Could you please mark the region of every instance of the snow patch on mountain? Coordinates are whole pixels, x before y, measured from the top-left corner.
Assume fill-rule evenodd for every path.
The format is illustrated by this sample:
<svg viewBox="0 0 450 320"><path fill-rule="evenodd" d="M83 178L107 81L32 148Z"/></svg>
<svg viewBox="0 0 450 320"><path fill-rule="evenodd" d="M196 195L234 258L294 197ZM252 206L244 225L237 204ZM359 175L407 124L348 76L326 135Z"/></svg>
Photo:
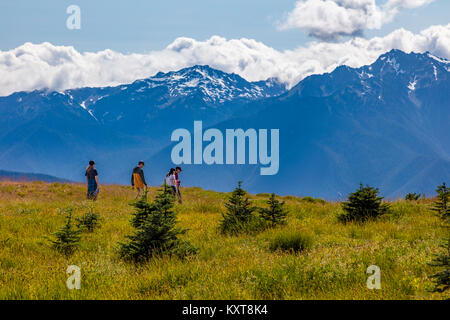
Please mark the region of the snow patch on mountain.
<svg viewBox="0 0 450 320"><path fill-rule="evenodd" d="M448 60L443 59L433 55L430 53L426 54L429 55L427 56L441 63L448 64L450 64L450 61Z"/></svg>
<svg viewBox="0 0 450 320"><path fill-rule="evenodd" d="M403 73L404 71L400 69L400 65L397 61L396 58L392 57L388 57L387 63L394 69L397 75L400 73Z"/></svg>
<svg viewBox="0 0 450 320"><path fill-rule="evenodd" d="M417 81L415 78L414 81L409 82L408 89L411 91L415 91L416 87Z"/></svg>

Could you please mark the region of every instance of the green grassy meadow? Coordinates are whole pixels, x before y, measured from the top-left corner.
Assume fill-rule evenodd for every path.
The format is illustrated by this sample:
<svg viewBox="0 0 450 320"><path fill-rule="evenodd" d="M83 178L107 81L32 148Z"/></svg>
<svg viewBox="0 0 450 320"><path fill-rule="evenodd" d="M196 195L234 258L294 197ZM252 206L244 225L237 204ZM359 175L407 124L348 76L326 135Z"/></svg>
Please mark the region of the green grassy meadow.
<svg viewBox="0 0 450 320"><path fill-rule="evenodd" d="M392 202L392 212L376 221L359 224L341 224L336 218L342 211L340 204L288 196L282 197L289 210L287 225L252 234L226 236L219 234L218 227L228 194L193 188L183 188L184 205L175 205L180 225L190 230L184 237L200 249L198 255L182 260L175 257L164 256L138 265L120 259L117 247L133 229L129 222L133 208L129 204L134 198L134 192L130 187L114 185L102 186L98 201L93 204L85 200L85 186L77 184L52 184L37 182L24 183L0 182L0 299L446 299L449 295L428 292L432 285L427 276L437 271L426 264L438 250L439 242L444 235L439 220L429 209L432 200L407 201L399 200ZM60 210L72 206L77 216L81 216L91 204L103 219L101 228L92 233L83 233L81 247L69 258L52 249L48 238L64 224L64 215ZM311 247L305 251L296 253L270 250L270 240L286 232L299 232L311 239ZM69 290L66 286L68 265L78 265L81 270L81 290ZM368 290L366 268L374 264L381 268L381 290ZM269 195L250 195L258 205L263 206ZM157 188L151 188L149 199L154 199Z"/></svg>

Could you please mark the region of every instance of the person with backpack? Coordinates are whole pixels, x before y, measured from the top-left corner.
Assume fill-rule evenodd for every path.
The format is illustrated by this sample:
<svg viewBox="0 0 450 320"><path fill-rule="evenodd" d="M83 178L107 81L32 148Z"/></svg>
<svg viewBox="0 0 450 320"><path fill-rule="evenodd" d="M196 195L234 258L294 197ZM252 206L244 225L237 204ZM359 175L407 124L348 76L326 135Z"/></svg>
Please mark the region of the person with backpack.
<svg viewBox="0 0 450 320"><path fill-rule="evenodd" d="M143 168L145 165L144 161L139 161L138 166L136 166L133 170L131 178L131 184L133 188L137 190L137 194L136 199L141 196L142 192L146 190L147 189L147 185L144 174Z"/></svg>
<svg viewBox="0 0 450 320"><path fill-rule="evenodd" d="M99 191L98 171L95 168L95 161L91 160L87 168L85 174L87 182L87 199L90 200L96 201Z"/></svg>

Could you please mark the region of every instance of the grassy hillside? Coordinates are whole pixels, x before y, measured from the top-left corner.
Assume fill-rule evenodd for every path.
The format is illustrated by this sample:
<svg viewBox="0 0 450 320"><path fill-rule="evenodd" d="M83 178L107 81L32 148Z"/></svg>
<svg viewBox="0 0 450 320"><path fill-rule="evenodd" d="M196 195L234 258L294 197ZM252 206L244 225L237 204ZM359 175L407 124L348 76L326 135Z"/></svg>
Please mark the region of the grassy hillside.
<svg viewBox="0 0 450 320"><path fill-rule="evenodd" d="M184 204L175 206L181 226L191 230L184 236L200 249L199 254L184 261L169 257L159 258L138 266L121 260L117 253L117 244L133 231L129 221L133 208L128 205L135 195L129 186L103 186L98 199L94 206L104 219L102 227L91 234L83 234L81 248L72 256L68 258L52 249L47 238L64 224L64 217L60 209L72 206L79 217L91 203L84 201L85 189L83 185L35 182L29 183L0 182L0 299L438 299L449 298L441 294L431 294L426 290L431 286L427 276L435 271L426 264L437 251L443 232L439 227L439 221L429 210L429 199L416 202L397 201L392 204L393 212L376 221L360 225L338 223L336 216L341 212L340 203L327 203L292 197L283 197L290 211L287 225L252 235L223 236L216 230L228 195L194 188L184 189ZM279 234L298 231L312 238L312 247L305 252L293 254L270 250L269 241ZM68 264L80 266L82 277L81 290L67 290L66 285ZM381 290L370 290L366 288L367 267L374 264L381 268ZM269 195L259 195L250 197L262 206ZM154 198L156 187L150 191L150 198Z"/></svg>

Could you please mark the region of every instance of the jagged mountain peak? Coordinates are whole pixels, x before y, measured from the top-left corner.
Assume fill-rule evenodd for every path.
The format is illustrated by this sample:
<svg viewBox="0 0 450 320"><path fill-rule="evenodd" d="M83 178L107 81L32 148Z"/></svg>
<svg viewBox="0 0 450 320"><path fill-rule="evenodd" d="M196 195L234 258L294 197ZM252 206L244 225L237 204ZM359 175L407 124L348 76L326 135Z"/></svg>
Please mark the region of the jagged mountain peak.
<svg viewBox="0 0 450 320"><path fill-rule="evenodd" d="M372 69L379 70L383 69L393 71L397 74L408 73L412 73L416 71L423 71L424 69L428 72L430 68L436 67L444 69L445 71L449 71L448 65L450 61L436 56L429 52L421 53L410 52L412 53L406 53L400 50L392 50L380 56L373 65L362 67L366 68L372 67Z"/></svg>
<svg viewBox="0 0 450 320"><path fill-rule="evenodd" d="M362 96L366 96L371 94L375 97L381 99L384 94L391 91L397 96L402 93L407 94L420 88L429 86L436 81L447 81L450 70L450 61L435 56L428 52L422 53L408 53L394 49L380 56L374 63L364 66L358 68L354 68L344 65L337 67L334 71L320 75L313 75L303 80L288 93L290 95L294 94L312 96L328 96L349 90L355 90Z"/></svg>
<svg viewBox="0 0 450 320"><path fill-rule="evenodd" d="M422 53L418 52L410 52L408 53L404 51L397 49L393 49L383 54L378 57L377 61L383 61L391 59L395 59L399 60L404 59L412 59L425 60L432 59L438 62L447 64L450 63L450 61L444 58L440 57L437 56L428 51Z"/></svg>
<svg viewBox="0 0 450 320"><path fill-rule="evenodd" d="M161 78L177 76L182 76L201 77L206 78L214 76L215 77L225 77L230 74L224 72L213 68L207 65L193 65L195 66L187 67L183 68L176 71L170 71L166 73L162 72L158 72L155 76L149 78Z"/></svg>
<svg viewBox="0 0 450 320"><path fill-rule="evenodd" d="M167 87L169 96L174 97L181 97L199 94L206 103L222 103L231 101L237 99L255 99L274 96L282 93L286 90L286 86L282 83L274 79L269 79L265 81L251 82L234 73L228 73L212 68L207 65L193 65L195 66L185 68L175 71L171 71L166 73L160 72L153 76L145 79L138 80L132 84L130 90L134 90L141 92L160 87Z"/></svg>

